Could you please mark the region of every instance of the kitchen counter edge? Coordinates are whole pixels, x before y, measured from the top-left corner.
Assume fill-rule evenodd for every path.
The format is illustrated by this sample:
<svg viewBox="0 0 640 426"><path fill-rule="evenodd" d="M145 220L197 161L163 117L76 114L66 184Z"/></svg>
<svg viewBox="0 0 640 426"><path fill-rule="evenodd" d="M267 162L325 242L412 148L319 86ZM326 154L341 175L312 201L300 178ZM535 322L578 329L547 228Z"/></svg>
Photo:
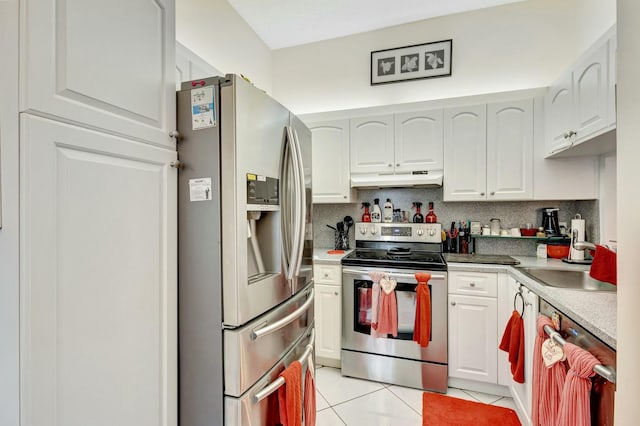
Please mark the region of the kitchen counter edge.
<svg viewBox="0 0 640 426"><path fill-rule="evenodd" d="M331 264L340 265L343 257L351 253L354 250L345 250L343 254L329 254L328 252L332 248L314 248L313 253L313 264Z"/></svg>

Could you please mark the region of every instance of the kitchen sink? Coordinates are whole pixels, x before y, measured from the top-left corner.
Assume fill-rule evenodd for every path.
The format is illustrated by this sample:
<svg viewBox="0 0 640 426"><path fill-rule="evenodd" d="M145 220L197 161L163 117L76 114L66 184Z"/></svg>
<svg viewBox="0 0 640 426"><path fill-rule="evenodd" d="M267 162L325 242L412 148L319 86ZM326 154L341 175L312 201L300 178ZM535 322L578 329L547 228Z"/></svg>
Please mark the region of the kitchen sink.
<svg viewBox="0 0 640 426"><path fill-rule="evenodd" d="M552 287L575 290L594 291L616 292L617 288L615 285L593 279L590 275L588 271L580 271L555 269L524 267L518 267L519 270L538 281L540 284Z"/></svg>

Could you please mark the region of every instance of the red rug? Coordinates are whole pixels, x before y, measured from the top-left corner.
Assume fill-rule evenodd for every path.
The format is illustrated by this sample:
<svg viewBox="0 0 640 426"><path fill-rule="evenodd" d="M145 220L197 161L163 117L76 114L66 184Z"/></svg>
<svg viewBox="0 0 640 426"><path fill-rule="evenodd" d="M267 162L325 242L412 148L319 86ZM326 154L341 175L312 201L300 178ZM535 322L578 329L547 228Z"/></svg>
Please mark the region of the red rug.
<svg viewBox="0 0 640 426"><path fill-rule="evenodd" d="M511 409L461 399L439 394L425 392L423 395L423 403L422 408L423 418L422 422L423 426L462 426L466 425L483 426L520 426L521 424L515 411Z"/></svg>

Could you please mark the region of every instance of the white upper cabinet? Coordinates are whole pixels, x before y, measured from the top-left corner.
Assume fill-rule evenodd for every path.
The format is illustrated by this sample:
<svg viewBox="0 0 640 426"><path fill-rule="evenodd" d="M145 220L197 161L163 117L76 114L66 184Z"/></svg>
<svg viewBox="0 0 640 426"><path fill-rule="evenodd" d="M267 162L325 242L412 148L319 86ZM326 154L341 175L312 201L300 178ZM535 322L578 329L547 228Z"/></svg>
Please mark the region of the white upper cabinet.
<svg viewBox="0 0 640 426"><path fill-rule="evenodd" d="M550 87L546 97L546 157L559 156L596 155L615 149L615 138L611 135L597 138L615 127L615 72L616 34L614 26L587 51Z"/></svg>
<svg viewBox="0 0 640 426"><path fill-rule="evenodd" d="M444 188L443 197L444 201L486 200L486 105L482 105L448 108L444 110Z"/></svg>
<svg viewBox="0 0 640 426"><path fill-rule="evenodd" d="M532 199L533 193L533 99L487 104L487 200L507 200Z"/></svg>
<svg viewBox="0 0 640 426"><path fill-rule="evenodd" d="M371 117L355 118L350 120L350 167L351 173L393 173L394 169L394 119L392 114Z"/></svg>
<svg viewBox="0 0 640 426"><path fill-rule="evenodd" d="M443 169L443 109L436 109L428 111L395 114L395 172L399 173L426 170Z"/></svg>
<svg viewBox="0 0 640 426"><path fill-rule="evenodd" d="M176 42L176 89L181 90L181 83L187 81L215 76L222 76L223 74L218 70L193 52L180 43Z"/></svg>
<svg viewBox="0 0 640 426"><path fill-rule="evenodd" d="M356 191L350 187L349 172L349 120L336 120L323 122L309 123L308 126L312 133L312 161L313 203L350 203L356 201Z"/></svg>
<svg viewBox="0 0 640 426"><path fill-rule="evenodd" d="M138 140L175 149L175 140L169 137L169 132L175 129L175 17L173 0L134 2L123 0L102 1L94 0L69 0L61 2L50 0L30 0L22 3L21 61L20 65L21 77L21 111L32 111L134 138Z"/></svg>

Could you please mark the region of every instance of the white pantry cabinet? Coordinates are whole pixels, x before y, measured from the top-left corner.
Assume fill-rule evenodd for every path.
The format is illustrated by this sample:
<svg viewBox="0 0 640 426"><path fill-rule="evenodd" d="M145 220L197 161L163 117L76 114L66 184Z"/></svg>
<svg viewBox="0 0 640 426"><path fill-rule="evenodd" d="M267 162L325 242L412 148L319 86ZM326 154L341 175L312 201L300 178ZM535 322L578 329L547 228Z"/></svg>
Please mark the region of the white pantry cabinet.
<svg viewBox="0 0 640 426"><path fill-rule="evenodd" d="M21 275L20 279L21 343L21 425L42 426L54 423L67 426L102 425L137 426L141 425L170 426L177 424L177 266L176 170L168 165L177 158L174 151L22 113L20 143Z"/></svg>
<svg viewBox="0 0 640 426"><path fill-rule="evenodd" d="M599 154L612 149L615 144L610 136L599 142L594 142L588 146L584 145L578 151L577 146L615 128L615 67L616 35L614 26L586 52L579 58L577 62L560 76L556 82L551 85L546 96L546 120L547 124L546 145L546 157L593 154Z"/></svg>
<svg viewBox="0 0 640 426"><path fill-rule="evenodd" d="M357 201L357 191L350 187L349 160L349 120L321 121L307 124L312 133L312 161L313 203L352 203Z"/></svg>
<svg viewBox="0 0 640 426"><path fill-rule="evenodd" d="M61 2L50 0L29 0L22 2L21 13L21 100L20 111L55 117L153 144L175 149L175 141L168 134L175 129L175 8L173 0L134 2L123 0L102 1L94 0L72 0Z"/></svg>
<svg viewBox="0 0 640 426"><path fill-rule="evenodd" d="M448 361L449 377L472 380L493 384L497 383L497 350L498 344L497 325L497 300L498 274L481 272L463 272L451 271L449 275L448 344ZM468 295L477 294L482 296Z"/></svg>
<svg viewBox="0 0 640 426"><path fill-rule="evenodd" d="M444 109L444 166L443 201L455 201L486 200L486 194L486 108L485 104L459 107Z"/></svg>
<svg viewBox="0 0 640 426"><path fill-rule="evenodd" d="M316 362L321 365L326 365L334 367L340 367L341 349L342 300L342 265L314 264L315 295L314 304L316 337L315 338L315 353L317 358Z"/></svg>

